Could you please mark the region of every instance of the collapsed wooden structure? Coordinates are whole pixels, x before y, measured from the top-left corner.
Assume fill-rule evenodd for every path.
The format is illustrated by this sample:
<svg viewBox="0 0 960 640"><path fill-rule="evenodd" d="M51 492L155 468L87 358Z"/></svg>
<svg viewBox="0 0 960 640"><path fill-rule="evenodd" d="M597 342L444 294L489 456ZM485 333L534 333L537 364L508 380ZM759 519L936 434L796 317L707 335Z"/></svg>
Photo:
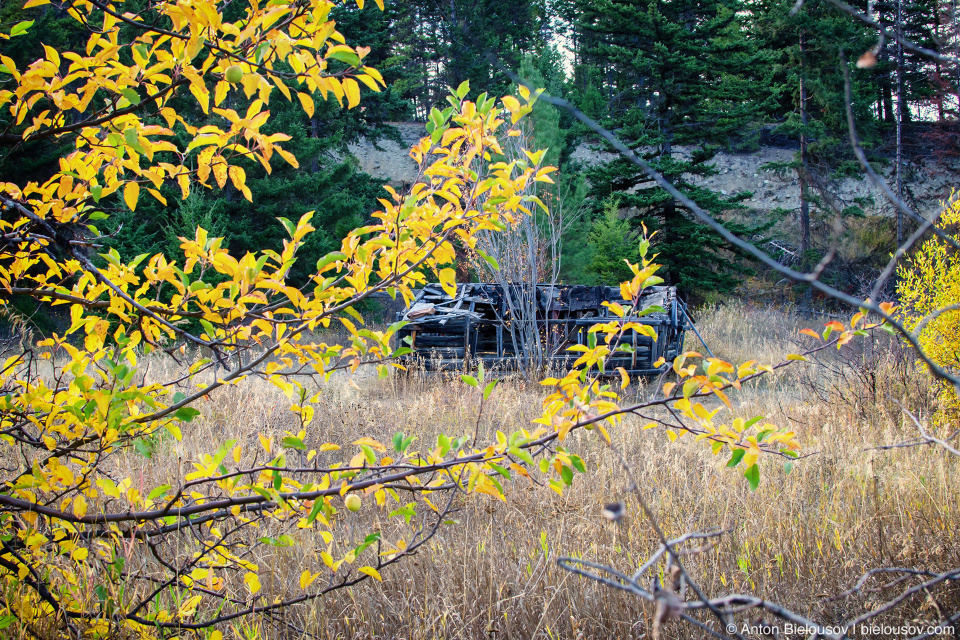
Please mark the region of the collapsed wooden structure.
<svg viewBox="0 0 960 640"><path fill-rule="evenodd" d="M413 351L402 358L407 365L419 362L427 370L459 369L468 364L484 363L485 367L513 369L530 360L530 327L535 327L539 361L556 370L571 367L580 354L567 349L572 345L589 343L589 327L616 318L602 302L616 302L629 309L632 303L622 299L619 287L565 285L536 285L535 293L530 285L503 285L486 283L457 284L456 295L450 296L437 284L429 284L419 291L410 306L397 314L397 319L409 322L397 334L397 344L409 346ZM662 356L668 363L681 352L688 320L684 303L678 298L676 287L656 286L647 289L638 308L649 311L644 316L630 316L626 319L654 327L657 334L656 341L631 330L623 333L619 344L630 345L630 350L615 350L607 360L605 371L611 375L621 366L632 375L654 375L663 371L666 365L653 366ZM535 325L528 319L519 319L518 300L528 300L527 310L536 308ZM527 328L525 339L520 334L520 323Z"/></svg>

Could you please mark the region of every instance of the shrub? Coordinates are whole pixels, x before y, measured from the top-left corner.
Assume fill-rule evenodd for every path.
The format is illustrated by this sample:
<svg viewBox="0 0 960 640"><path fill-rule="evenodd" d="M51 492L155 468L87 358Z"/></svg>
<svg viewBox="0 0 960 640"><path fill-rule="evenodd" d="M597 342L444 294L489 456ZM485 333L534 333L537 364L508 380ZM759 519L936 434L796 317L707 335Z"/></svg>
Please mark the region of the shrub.
<svg viewBox="0 0 960 640"><path fill-rule="evenodd" d="M931 237L921 244L918 250L904 258L897 272L898 276L897 292L902 305L901 312L905 326L916 335L921 346L934 362L954 374L960 373L960 307L960 253L941 237ZM948 237L960 244L960 196L955 194L945 203L937 225ZM949 398L948 404L955 410L960 409L959 392L944 382L942 388Z"/></svg>

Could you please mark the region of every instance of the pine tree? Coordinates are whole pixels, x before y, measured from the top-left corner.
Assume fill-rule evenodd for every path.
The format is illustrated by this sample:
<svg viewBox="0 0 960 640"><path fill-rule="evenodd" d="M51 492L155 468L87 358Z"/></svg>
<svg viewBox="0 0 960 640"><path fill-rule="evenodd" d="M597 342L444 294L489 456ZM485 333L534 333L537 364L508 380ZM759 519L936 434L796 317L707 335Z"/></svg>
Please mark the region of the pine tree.
<svg viewBox="0 0 960 640"><path fill-rule="evenodd" d="M576 0L581 15L577 25L580 56L586 66L577 70L587 110L598 110L597 92L605 98L601 113L602 121L692 200L715 215L734 208L747 194L725 197L694 185L690 177L710 175L714 170L709 162L719 149L735 144L758 115L758 101L748 71L757 58L737 13L743 8L738 0ZM656 247L670 280L688 292L730 289L738 283L743 267L718 235L693 220L689 212L632 164L620 158L590 171L591 196L596 208L614 193L621 199L621 205L639 214L632 219L658 231Z"/></svg>
<svg viewBox="0 0 960 640"><path fill-rule="evenodd" d="M403 96L413 101L418 118L425 119L432 107L445 108L448 87L457 87L468 80L473 94L504 95L513 82L501 69L501 65L516 73L525 54L542 51L549 36L549 18L546 7L537 0L518 0L509 4L498 0L411 0L398 9L394 27L393 48L394 54L406 60L413 74L403 87Z"/></svg>
<svg viewBox="0 0 960 640"><path fill-rule="evenodd" d="M761 1L754 6L747 25L763 54L763 64L759 65L759 83L770 88L771 96L765 104L765 119L780 123L774 130L775 134L788 136L798 144L799 150L794 162L769 164L768 169L796 172L801 192L801 205L798 213L800 232L796 240L804 267L820 259L812 238L811 225L831 171L859 173L859 165L853 157L849 143L841 60L842 51L850 64L876 44L876 35L827 3L820 0L806 1L800 11L792 12L795 3L786 0ZM887 108L884 87L890 82L882 62L875 68L851 69L854 114L861 139L867 150L880 142L881 122Z"/></svg>
<svg viewBox="0 0 960 640"><path fill-rule="evenodd" d="M630 278L632 273L626 262L636 263L639 258L638 233L631 227L630 222L619 217L619 200L613 196L604 203L603 216L595 221L589 233L587 244L591 250L592 258L587 269L594 283L605 284L621 282Z"/></svg>

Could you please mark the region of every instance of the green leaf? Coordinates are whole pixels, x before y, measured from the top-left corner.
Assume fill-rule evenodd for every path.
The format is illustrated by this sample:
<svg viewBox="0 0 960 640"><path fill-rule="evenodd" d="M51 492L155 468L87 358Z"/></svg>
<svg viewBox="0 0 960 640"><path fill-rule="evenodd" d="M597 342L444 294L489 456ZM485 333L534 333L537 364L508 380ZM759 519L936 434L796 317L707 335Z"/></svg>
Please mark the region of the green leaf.
<svg viewBox="0 0 960 640"><path fill-rule="evenodd" d="M730 460L726 466L729 467L735 467L742 459L746 453L746 449L736 449L731 456Z"/></svg>
<svg viewBox="0 0 960 640"><path fill-rule="evenodd" d="M134 442L134 448L139 454L148 459L151 459L156 449L156 441L152 438L137 438Z"/></svg>
<svg viewBox="0 0 960 640"><path fill-rule="evenodd" d="M485 252L478 248L473 249L481 258L487 262L494 271L499 271L500 269L499 264L495 258L489 255Z"/></svg>
<svg viewBox="0 0 960 640"><path fill-rule="evenodd" d="M405 522L409 524L411 520L416 514L415 510L412 503L404 506L393 511L388 514L389 517L394 517L399 515L404 517Z"/></svg>
<svg viewBox="0 0 960 640"><path fill-rule="evenodd" d="M171 485L166 484L157 487L151 491L148 495L148 499L153 500L159 497L164 495L171 489Z"/></svg>
<svg viewBox="0 0 960 640"><path fill-rule="evenodd" d="M757 464L754 464L744 472L744 475L750 484L751 490L755 491L759 485L759 468Z"/></svg>
<svg viewBox="0 0 960 640"><path fill-rule="evenodd" d="M281 222L290 237L294 236L296 229L295 225L288 219L284 217L277 217L277 220Z"/></svg>
<svg viewBox="0 0 960 640"><path fill-rule="evenodd" d="M130 87L128 87L121 90L121 94L132 106L140 103L140 96L136 90ZM128 143L132 146L135 146L136 142L136 131L132 129L127 129L124 133ZM134 137L134 141L131 141L130 136L128 132L132 132Z"/></svg>
<svg viewBox="0 0 960 640"><path fill-rule="evenodd" d="M574 467L578 472L582 473L586 472L585 466L581 458L575 455L571 455L571 461Z"/></svg>
<svg viewBox="0 0 960 640"><path fill-rule="evenodd" d="M508 453L530 465L534 465L534 460L531 454L527 451L519 448L514 447L509 449L508 448Z"/></svg>
<svg viewBox="0 0 960 640"><path fill-rule="evenodd" d="M316 519L324 504L323 498L317 498L314 502L313 506L308 516L307 521L308 525L312 524Z"/></svg>
<svg viewBox="0 0 960 640"><path fill-rule="evenodd" d="M194 408L190 407L181 407L175 414L176 419L182 422L191 422L196 416L200 415L200 411Z"/></svg>
<svg viewBox="0 0 960 640"><path fill-rule="evenodd" d="M35 20L30 20L28 21L22 21L18 23L11 29L10 33L10 37L14 37L25 34L29 28L34 24ZM1 629L6 627L0 627Z"/></svg>
<svg viewBox="0 0 960 640"><path fill-rule="evenodd" d="M345 63L352 67L360 67L362 64L361 60L356 53L348 51L339 50L331 53L329 57Z"/></svg>
<svg viewBox="0 0 960 640"><path fill-rule="evenodd" d="M303 451L307 450L306 446L301 439L291 436L285 436L282 441L283 446Z"/></svg>
<svg viewBox="0 0 960 640"><path fill-rule="evenodd" d="M352 305L347 307L342 310L362 324L366 324L364 320L360 313L356 311Z"/></svg>
<svg viewBox="0 0 960 640"><path fill-rule="evenodd" d="M199 321L204 330L209 338L212 339L216 336L216 332L212 324L204 318L200 318Z"/></svg>
<svg viewBox="0 0 960 640"><path fill-rule="evenodd" d="M489 383L485 387L483 392L483 396L484 400L488 399L498 382L498 380L494 380Z"/></svg>
<svg viewBox="0 0 960 640"><path fill-rule="evenodd" d="M510 472L506 469L494 463L490 462L488 466L501 475L507 479L511 479Z"/></svg>
<svg viewBox="0 0 960 640"><path fill-rule="evenodd" d="M387 329L386 333L391 335L397 331L410 323L409 321L398 321L391 324Z"/></svg>
<svg viewBox="0 0 960 640"><path fill-rule="evenodd" d="M461 379L467 384L472 387L478 387L478 382L476 378L472 376L466 374L462 374Z"/></svg>
<svg viewBox="0 0 960 640"><path fill-rule="evenodd" d="M372 448L368 445L359 445L362 450L367 463L371 465L371 466L376 464L376 455Z"/></svg>
<svg viewBox="0 0 960 640"><path fill-rule="evenodd" d="M564 483L569 487L572 483L573 477L573 473L571 469L565 465L561 465L561 477Z"/></svg>

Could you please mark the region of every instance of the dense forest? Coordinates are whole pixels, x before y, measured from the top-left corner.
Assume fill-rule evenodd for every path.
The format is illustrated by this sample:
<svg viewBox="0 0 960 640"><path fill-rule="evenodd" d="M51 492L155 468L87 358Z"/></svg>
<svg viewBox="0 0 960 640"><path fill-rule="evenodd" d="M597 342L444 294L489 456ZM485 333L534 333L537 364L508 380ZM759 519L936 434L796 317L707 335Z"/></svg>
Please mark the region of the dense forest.
<svg viewBox="0 0 960 640"><path fill-rule="evenodd" d="M703 209L722 217L733 231L762 245L782 219L794 220L792 235L778 234L776 248L807 266L817 263L825 252L831 226L816 220L863 216L860 206L838 207L828 192L831 178L861 174L847 138L842 61L861 60L852 71L853 108L862 145L876 167L886 167L899 192L909 198L909 177L890 168L922 151L944 158L960 155L960 67L877 39L877 32L824 0L808 0L802 12L791 12L794 2L758 0L520 0L508 3L491 0L387 3L385 12L342 5L332 15L339 27L371 50L365 61L382 72L387 88L381 93L365 92L363 108L347 111L316 93L313 117L305 118L296 103L273 101L268 128L292 134L291 151L301 162L268 173L253 160L245 164L252 203L228 182L222 190L196 191L181 202L176 185L163 185L166 202L144 202L134 215L116 195L101 204L112 211L106 226L117 233L112 241L123 258L159 251L175 253L182 236L199 223L225 238L230 249L239 253L280 242L284 232L276 217L297 218L303 211L316 210L313 235L301 268L306 269L375 211L383 183L358 171L346 148L353 141L399 139L390 122L429 119L432 110L446 108L449 90L468 80L472 94L503 95L520 79L567 100L618 135ZM560 278L565 282L613 283L627 276L624 259L635 259L640 225L657 232L654 242L670 280L695 300L735 289L755 267L691 217L683 207L624 159L585 166L572 156L578 145L597 141L567 113L540 104L531 118L535 146L549 148L547 161L562 168L548 196L563 224ZM692 179L717 173L717 152L747 152L769 144L795 149L794 161L767 167L768 171L796 176L802 193L800 208L756 215L742 203L751 193L719 193ZM960 52L960 3L956 0L886 0L869 4L878 23L928 49L954 55ZM5 2L0 18L4 24L34 21L26 33L3 43L3 52L21 69L43 54L42 44L61 49L76 47L87 35L77 22L51 8L23 9ZM50 142L45 154L20 155L17 145L0 148L6 178L19 182L50 176L62 151ZM872 248L881 254L891 250L909 220L882 224L884 240ZM826 276L842 287L851 270L838 262ZM179 106L201 121L203 116L185 93ZM856 268L875 269L868 255ZM462 266L460 277L483 277Z"/></svg>

